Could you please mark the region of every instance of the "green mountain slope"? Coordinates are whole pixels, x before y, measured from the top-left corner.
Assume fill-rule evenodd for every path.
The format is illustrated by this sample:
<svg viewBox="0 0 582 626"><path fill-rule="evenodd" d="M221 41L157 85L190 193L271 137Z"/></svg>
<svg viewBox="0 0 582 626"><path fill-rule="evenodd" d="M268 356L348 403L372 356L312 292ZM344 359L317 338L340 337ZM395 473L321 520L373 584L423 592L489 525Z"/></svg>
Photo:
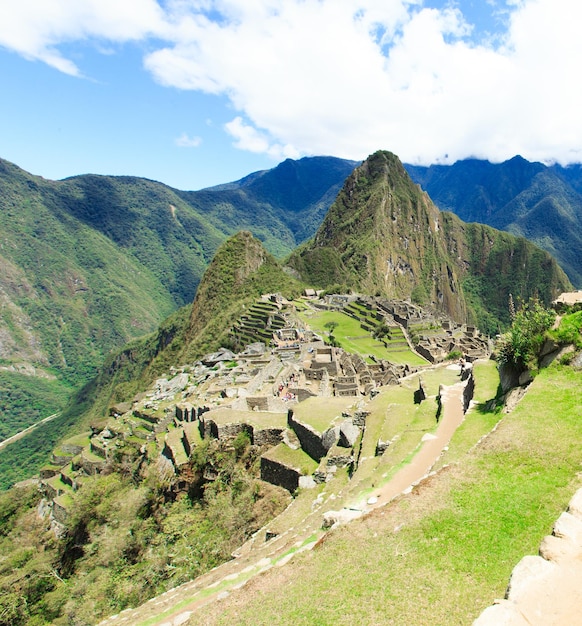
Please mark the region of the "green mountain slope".
<svg viewBox="0 0 582 626"><path fill-rule="evenodd" d="M500 164L474 159L460 161L450 166L438 165L427 167L405 165L413 180L422 186L440 209L455 212L462 220L479 222L525 237L554 256L576 286L582 286L582 180L580 166L563 167L556 165L548 167L540 163L532 163L518 156Z"/></svg>
<svg viewBox="0 0 582 626"><path fill-rule="evenodd" d="M154 379L178 364L194 362L204 354L229 344L228 331L245 310L262 294L276 292L295 297L302 291L302 284L285 272L281 266L250 233L243 231L222 243L204 275L193 303L179 309L162 322L154 333L134 340L107 357L97 376L73 396L67 406L58 417L42 428L42 438L33 432L0 452L0 489L5 489L17 481L32 476L47 461L52 450L67 433L78 433L105 419L108 406L116 402L131 400L134 395L148 387Z"/></svg>
<svg viewBox="0 0 582 626"><path fill-rule="evenodd" d="M427 196L412 181L397 157L387 152L378 152L371 156L349 177L314 238L291 256L289 263L307 281L324 288L338 285L367 293L378 293L391 298L411 297L416 302L443 310L455 319L476 321L484 330L493 331L494 320L508 321L507 305L509 294L526 298L536 293L547 303L558 293L570 287L567 278L550 256L526 241L478 224L467 225L451 214L440 212Z"/></svg>
<svg viewBox="0 0 582 626"><path fill-rule="evenodd" d="M271 170L254 173L236 182L193 192L181 192L181 196L200 211L212 223L230 236L241 230L248 230L261 240L269 251L279 257L286 255L315 232L346 178L356 166L357 162L329 157L313 157L296 160L288 159Z"/></svg>
<svg viewBox="0 0 582 626"><path fill-rule="evenodd" d="M61 399L58 408L66 401L66 387L79 385L94 375L108 352L154 329L170 312L192 301L201 277L220 243L242 227L253 230L273 253L287 255L301 239L312 233L354 163L330 158L320 158L286 162L273 170L260 172L219 189L183 193L156 182L139 178L85 175L54 182L29 174L9 162L0 160L0 359L0 389L23 388L15 375L25 375L53 380ZM0 421L14 426L8 433L55 409L54 402L40 403L38 411L23 420L16 403L0 400Z"/></svg>

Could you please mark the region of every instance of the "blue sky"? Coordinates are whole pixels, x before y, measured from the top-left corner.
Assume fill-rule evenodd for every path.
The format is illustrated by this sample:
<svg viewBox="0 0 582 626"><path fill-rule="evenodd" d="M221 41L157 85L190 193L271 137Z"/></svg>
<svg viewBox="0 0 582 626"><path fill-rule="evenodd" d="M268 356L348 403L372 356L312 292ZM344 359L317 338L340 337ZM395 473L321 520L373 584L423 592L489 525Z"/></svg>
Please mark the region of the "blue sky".
<svg viewBox="0 0 582 626"><path fill-rule="evenodd" d="M54 179L85 173L144 176L181 189L196 189L237 179L253 171L272 167L285 158L325 154L359 160L378 149L392 150L404 161L423 164L451 162L471 156L498 161L520 154L533 161L582 162L582 87L578 78L582 49L578 28L582 21L582 3L577 0L169 0L0 0L0 156L35 174Z"/></svg>

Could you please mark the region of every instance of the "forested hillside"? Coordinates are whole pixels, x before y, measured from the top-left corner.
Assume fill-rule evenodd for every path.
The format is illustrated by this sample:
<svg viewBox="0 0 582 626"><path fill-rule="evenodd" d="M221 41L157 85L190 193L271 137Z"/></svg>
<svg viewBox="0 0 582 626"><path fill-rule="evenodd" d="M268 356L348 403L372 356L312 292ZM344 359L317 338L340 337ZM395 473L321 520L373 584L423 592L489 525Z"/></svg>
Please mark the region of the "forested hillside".
<svg viewBox="0 0 582 626"><path fill-rule="evenodd" d="M517 156L507 161L496 164L476 159L459 161L452 165L433 165L429 167L406 165L407 170L414 181L421 185L440 209L455 212L464 222L479 222L526 238L551 254L556 258L575 286L582 287L582 170L579 165L564 167L557 165L548 166Z"/></svg>
<svg viewBox="0 0 582 626"><path fill-rule="evenodd" d="M312 234L354 163L325 157L286 162L275 168L217 188L195 192L178 191L154 181L132 177L78 176L54 182L27 173L11 163L0 160L0 299L3 308L0 318L0 423L6 436L63 407L70 390L91 379L109 351L151 331L176 308L191 303L201 277L220 243L242 227L253 231L271 252L283 257L305 237ZM24 379L41 381L29 386Z"/></svg>

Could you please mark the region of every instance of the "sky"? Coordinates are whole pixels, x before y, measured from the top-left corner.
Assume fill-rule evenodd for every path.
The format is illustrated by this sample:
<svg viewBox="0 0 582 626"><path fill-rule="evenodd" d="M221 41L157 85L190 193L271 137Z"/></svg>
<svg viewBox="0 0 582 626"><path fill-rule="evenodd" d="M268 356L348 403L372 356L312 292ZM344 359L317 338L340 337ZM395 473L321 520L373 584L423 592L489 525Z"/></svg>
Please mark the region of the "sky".
<svg viewBox="0 0 582 626"><path fill-rule="evenodd" d="M582 83L580 79L582 2L575 0L0 0L0 156L32 173L53 180L86 173L143 176L187 191L236 180L254 171L271 168L286 158L323 155L360 160L379 149L391 150L404 162L426 165L473 157L499 162L520 154L528 160L566 164L582 162Z"/></svg>

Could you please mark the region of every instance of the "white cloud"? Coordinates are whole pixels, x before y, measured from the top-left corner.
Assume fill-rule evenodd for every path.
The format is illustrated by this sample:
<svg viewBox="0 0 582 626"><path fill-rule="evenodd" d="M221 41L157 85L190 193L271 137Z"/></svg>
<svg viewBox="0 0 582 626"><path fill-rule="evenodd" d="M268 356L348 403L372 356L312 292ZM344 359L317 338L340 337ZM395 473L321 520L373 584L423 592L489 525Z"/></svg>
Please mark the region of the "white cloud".
<svg viewBox="0 0 582 626"><path fill-rule="evenodd" d="M268 134L260 131L251 125L245 123L240 116L238 116L224 125L225 129L235 140L234 146L239 149L255 153L263 153L268 154L274 158L297 158L302 154L290 144L284 145L272 141Z"/></svg>
<svg viewBox="0 0 582 626"><path fill-rule="evenodd" d="M175 145L179 147L194 148L200 146L202 142L202 138L198 136L194 136L190 137L187 133L182 133L179 137L175 139Z"/></svg>
<svg viewBox="0 0 582 626"><path fill-rule="evenodd" d="M274 155L329 154L358 159L381 147L392 150L405 160L422 163L435 162L448 154L450 160L471 155L500 160L520 153L528 159L577 161L582 139L582 87L577 79L582 46L577 27L582 21L582 3L577 0L509 0L486 3L490 11L507 12L507 29L479 45L471 40L471 27L462 16L463 0L438 10L426 7L421 0L167 0L163 5L151 0L0 0L4 4L0 32L0 44L32 59L39 59L68 74L81 74L81 70L59 51L62 43L88 39L101 43L147 40L151 52L144 57L144 65L159 84L227 96L237 116L224 127L240 149Z"/></svg>
<svg viewBox="0 0 582 626"><path fill-rule="evenodd" d="M167 30L164 13L155 0L17 0L1 0L0 45L14 51L31 60L39 60L67 74L80 75L82 71L71 60L64 57L58 48L65 43L89 39L122 42L141 39L154 34L163 35Z"/></svg>

